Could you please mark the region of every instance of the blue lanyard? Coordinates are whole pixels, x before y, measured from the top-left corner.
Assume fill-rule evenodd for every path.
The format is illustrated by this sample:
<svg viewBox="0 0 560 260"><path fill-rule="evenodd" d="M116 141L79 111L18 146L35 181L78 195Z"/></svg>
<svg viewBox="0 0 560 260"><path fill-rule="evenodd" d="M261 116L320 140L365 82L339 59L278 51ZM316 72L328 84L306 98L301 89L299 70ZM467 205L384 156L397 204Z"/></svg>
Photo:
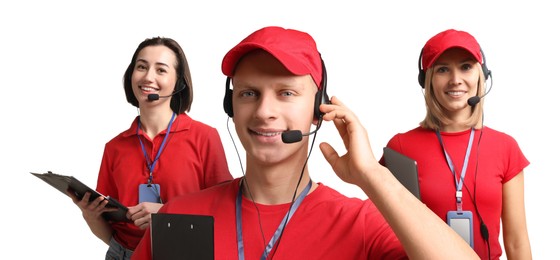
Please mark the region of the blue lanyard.
<svg viewBox="0 0 560 260"><path fill-rule="evenodd" d="M459 181L457 180L455 168L452 161L450 157L446 151L440 134L439 130L436 131L436 134L445 155L446 160L453 176L456 186L456 195L457 211L462 211L462 191L463 183L466 172L474 138L474 128L471 128L471 130L468 144L461 173Z"/></svg>
<svg viewBox="0 0 560 260"><path fill-rule="evenodd" d="M305 196L307 195L310 190L312 183L311 179L306 187L294 202L289 211L285 215L276 231L266 247L260 260L265 260L268 256L274 245L277 241L282 233L284 228L284 222L288 223L294 213L300 205ZM242 230L242 211L241 207L242 201L242 190L243 180L241 180L241 184L239 190L236 201L236 221L237 233L238 255L238 260L244 260L244 250Z"/></svg>
<svg viewBox="0 0 560 260"><path fill-rule="evenodd" d="M156 164L162 152L168 137L172 123L175 117L175 113L173 113L168 125L166 133L163 141L160 146L157 154L153 162L150 162L150 159L146 151L143 143L140 137L139 132L141 122L140 121L140 117L138 117L137 129L136 134L138 138L143 152L146 160L147 167L149 171L148 185L152 183L153 176L152 174Z"/></svg>

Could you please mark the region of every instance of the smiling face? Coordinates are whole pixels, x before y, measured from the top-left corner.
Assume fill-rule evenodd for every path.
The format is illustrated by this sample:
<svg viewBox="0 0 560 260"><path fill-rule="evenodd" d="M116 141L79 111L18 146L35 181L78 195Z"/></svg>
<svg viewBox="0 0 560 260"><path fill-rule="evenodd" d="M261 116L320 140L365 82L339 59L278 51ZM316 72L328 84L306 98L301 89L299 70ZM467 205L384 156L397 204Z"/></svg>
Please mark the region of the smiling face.
<svg viewBox="0 0 560 260"><path fill-rule="evenodd" d="M445 114L450 118L468 118L472 112L471 108L467 103L468 99L476 95L480 76L478 64L472 55L467 51L461 48L451 48L444 52L436 61L433 66L433 73L432 80L433 92L435 97L444 110Z"/></svg>
<svg viewBox="0 0 560 260"><path fill-rule="evenodd" d="M233 94L232 101L234 113L234 120L237 133L247 153L248 161L253 159L265 164L277 163L286 160L294 156L306 155L308 138L304 136L304 141L293 144L284 144L281 139L281 133L290 130L300 130L308 133L313 120L313 109L315 95L317 88L310 75L296 76L291 73L275 58L266 52L259 50L250 53L241 59L236 68L233 80Z"/></svg>
<svg viewBox="0 0 560 260"><path fill-rule="evenodd" d="M157 101L148 101L147 96L150 94L158 94L162 96L171 94L174 90L177 77L176 65L177 61L176 57L173 51L167 47L162 45L158 45L154 46L148 46L141 50L138 55L133 70L131 79L132 89L136 98L140 104L145 104L150 103L157 104L170 102L169 98L161 99Z"/></svg>

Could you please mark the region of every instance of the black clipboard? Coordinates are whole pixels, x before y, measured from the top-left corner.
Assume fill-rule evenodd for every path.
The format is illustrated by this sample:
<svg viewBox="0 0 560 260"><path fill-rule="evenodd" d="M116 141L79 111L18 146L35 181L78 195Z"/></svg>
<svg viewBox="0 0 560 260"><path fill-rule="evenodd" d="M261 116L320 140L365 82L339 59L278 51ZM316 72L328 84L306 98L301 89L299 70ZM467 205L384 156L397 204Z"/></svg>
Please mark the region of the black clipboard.
<svg viewBox="0 0 560 260"><path fill-rule="evenodd" d="M84 184L72 176L68 176L52 173L50 170L46 173L37 173L29 172L37 177L41 179L64 194L68 196L69 195L65 192L69 189L73 190L76 196L80 199L84 196L86 192L91 192L90 201L92 201L101 196L108 200L110 202L105 207L111 207L120 209L118 211L108 212L103 213L103 217L107 220L117 222L130 222L131 220L126 217L126 215L128 208L123 205L112 197L102 195L102 194Z"/></svg>
<svg viewBox="0 0 560 260"><path fill-rule="evenodd" d="M421 200L419 183L417 167L417 162L413 159L402 154L394 150L389 147L383 147L384 154L383 155L385 161L385 165L400 182L404 186L414 195L420 200Z"/></svg>
<svg viewBox="0 0 560 260"><path fill-rule="evenodd" d="M203 260L214 260L214 216L164 213L153 213L151 216L150 230L151 234L152 256L152 260L186 260L190 259Z"/></svg>

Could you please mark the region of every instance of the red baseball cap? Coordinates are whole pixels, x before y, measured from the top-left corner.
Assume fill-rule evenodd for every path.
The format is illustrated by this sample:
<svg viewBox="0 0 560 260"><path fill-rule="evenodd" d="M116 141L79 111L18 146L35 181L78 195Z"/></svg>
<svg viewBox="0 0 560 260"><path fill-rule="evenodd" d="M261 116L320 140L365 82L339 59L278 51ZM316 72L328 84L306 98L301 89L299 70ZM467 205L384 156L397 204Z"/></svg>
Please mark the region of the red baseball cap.
<svg viewBox="0 0 560 260"><path fill-rule="evenodd" d="M259 29L248 36L229 51L224 57L222 63L222 72L227 76L232 77L238 62L242 57L251 51L257 49L261 49L271 54L284 65L285 68L295 75L305 75L310 74L317 86L321 89L322 71L322 64L320 54L317 49L314 39L307 33L296 30L274 26L270 26Z"/></svg>
<svg viewBox="0 0 560 260"><path fill-rule="evenodd" d="M422 51L422 68L424 71L432 66L442 53L451 48L457 47L462 48L470 52L477 61L482 64L483 60L480 45L472 35L466 32L453 29L448 29L437 34L427 41Z"/></svg>

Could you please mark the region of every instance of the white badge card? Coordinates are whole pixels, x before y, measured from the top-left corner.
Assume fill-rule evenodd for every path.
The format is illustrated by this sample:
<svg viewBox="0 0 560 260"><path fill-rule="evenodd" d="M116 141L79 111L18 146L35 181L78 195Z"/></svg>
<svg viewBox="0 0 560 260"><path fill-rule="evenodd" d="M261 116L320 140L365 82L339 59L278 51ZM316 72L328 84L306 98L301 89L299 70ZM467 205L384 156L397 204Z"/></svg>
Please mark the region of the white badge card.
<svg viewBox="0 0 560 260"><path fill-rule="evenodd" d="M159 184L140 184L139 187L139 203L146 202L163 203L161 202L160 193L160 188Z"/></svg>
<svg viewBox="0 0 560 260"><path fill-rule="evenodd" d="M473 217L471 211L449 211L447 214L447 222L450 227L457 233L474 249L473 230Z"/></svg>

